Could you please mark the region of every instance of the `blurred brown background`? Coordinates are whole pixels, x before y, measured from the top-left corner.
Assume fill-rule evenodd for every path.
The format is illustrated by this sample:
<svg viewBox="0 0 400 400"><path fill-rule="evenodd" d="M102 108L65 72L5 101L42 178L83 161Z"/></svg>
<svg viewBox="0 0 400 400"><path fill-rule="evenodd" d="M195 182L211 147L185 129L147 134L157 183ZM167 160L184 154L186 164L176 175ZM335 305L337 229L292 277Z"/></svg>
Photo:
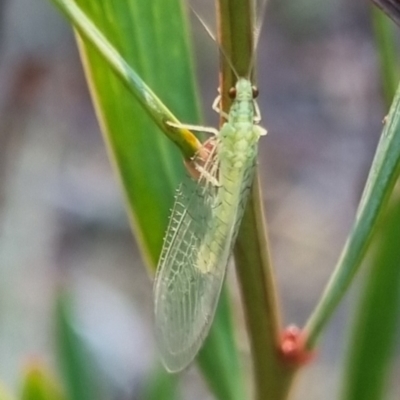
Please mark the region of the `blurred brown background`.
<svg viewBox="0 0 400 400"><path fill-rule="evenodd" d="M68 282L77 297L79 311L77 328L88 343L105 374L112 380L117 398L132 398L155 359L151 317L152 310L151 285L130 231L119 187L108 161L84 78L71 30L61 16L44 0L1 0L0 8L0 379L13 388L18 387L21 369L29 356L41 355L51 367L55 364L52 318L55 290L60 283ZM386 111L382 99L378 64L370 17L371 6L368 2L350 1L282 0L269 3L258 51L259 105L269 134L261 143L260 166L273 255L282 299L285 322L302 325L313 308L334 266L351 225L379 136ZM340 372L356 291L355 287L332 322L323 342L317 361L304 371L299 381L297 399L336 399L339 391ZM195 50L207 122L216 123L211 107L217 89L217 50L199 25L194 23ZM204 399L209 397L193 367L185 376L184 398ZM244 355L249 353L242 328L238 334Z"/></svg>

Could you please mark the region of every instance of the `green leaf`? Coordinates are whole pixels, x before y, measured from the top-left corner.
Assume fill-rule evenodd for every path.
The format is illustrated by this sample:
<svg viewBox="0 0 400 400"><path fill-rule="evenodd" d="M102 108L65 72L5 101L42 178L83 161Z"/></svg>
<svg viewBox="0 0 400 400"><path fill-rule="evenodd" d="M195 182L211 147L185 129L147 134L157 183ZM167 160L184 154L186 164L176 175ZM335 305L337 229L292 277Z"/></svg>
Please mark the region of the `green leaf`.
<svg viewBox="0 0 400 400"><path fill-rule="evenodd" d="M377 400L385 398L385 392L390 364L395 355L395 345L397 340L400 316L400 270L399 266L400 254L400 203L397 197L390 206L380 226L379 236L375 248L375 253L371 260L372 264L369 272L356 317L356 322L350 345L347 369L345 373L345 386L343 400Z"/></svg>
<svg viewBox="0 0 400 400"><path fill-rule="evenodd" d="M348 238L339 260L337 266L317 307L307 323L306 328L308 335L308 346L311 348L315 346L317 339L329 321L336 308L345 294L360 266L377 227L380 216L392 192L400 172L400 87L398 87L374 158L353 227Z"/></svg>
<svg viewBox="0 0 400 400"><path fill-rule="evenodd" d="M59 384L39 360L34 360L32 363L31 361L26 369L23 383L21 399L24 400L65 400L66 398Z"/></svg>
<svg viewBox="0 0 400 400"><path fill-rule="evenodd" d="M61 291L57 299L56 310L57 342L59 351L59 356L60 364L66 386L68 397L71 400L85 400L102 399L99 395L99 386L95 379L93 369L88 356L88 352L85 346L73 328L73 311L71 299L68 294Z"/></svg>
<svg viewBox="0 0 400 400"><path fill-rule="evenodd" d="M159 129L143 110L143 106L128 90L122 74L115 74L113 63L91 38L104 36L117 50L111 54L120 54L128 65L157 95L180 120L189 123L199 123L198 101L194 81L185 9L181 0L124 1L106 0L80 0L76 2L93 23L90 27L91 31L99 29L93 36L86 35L80 43L82 56L96 109L110 156L123 187L132 224L143 255L150 269L154 271L159 255L175 191L184 174L182 160L177 150L165 136L159 134ZM213 354L212 358L199 355L204 376L219 398L225 400L243 398L238 388L241 384L238 353L234 345L232 327L226 300L216 314L214 326L205 345L207 354ZM83 32L81 13L79 22L74 19L76 4L69 0L52 0ZM219 323L221 317L224 323ZM218 375L213 372L220 371Z"/></svg>
<svg viewBox="0 0 400 400"><path fill-rule="evenodd" d="M374 400L385 398L389 374L390 363L394 355L400 316L400 269L398 263L400 252L398 245L400 241L400 204L398 195L396 192L387 210L385 210L373 248L374 252L369 261L370 265L356 315L355 322L350 343L346 368L344 372L344 383L343 400L359 399ZM379 53L382 83L386 102L390 103L396 88L399 76L394 26L388 18L379 10L374 7L372 15L377 46Z"/></svg>
<svg viewBox="0 0 400 400"><path fill-rule="evenodd" d="M175 190L183 176L182 160L176 150L144 112L142 107L130 94L109 66L93 47L85 43L82 47L86 70L96 108L110 154L123 184L136 234L150 267L154 268L157 262ZM185 28L181 3L175 0L158 0L149 2L133 1L116 2L111 0L79 0L78 3L141 78L149 85L177 116L185 121L198 121L198 112L194 84L192 79L188 45L182 32ZM165 15L175 16L171 18L164 18Z"/></svg>

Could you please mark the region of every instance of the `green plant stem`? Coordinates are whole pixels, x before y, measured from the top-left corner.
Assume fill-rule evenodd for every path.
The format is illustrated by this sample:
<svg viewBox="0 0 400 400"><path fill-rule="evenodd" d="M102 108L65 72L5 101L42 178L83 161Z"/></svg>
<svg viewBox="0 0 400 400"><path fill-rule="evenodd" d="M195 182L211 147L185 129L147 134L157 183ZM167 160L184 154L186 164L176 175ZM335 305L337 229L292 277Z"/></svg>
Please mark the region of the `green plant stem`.
<svg viewBox="0 0 400 400"><path fill-rule="evenodd" d="M259 181L257 173L245 212L234 251L236 267L241 293L251 350L256 391L256 399L260 400L265 399L278 400L287 398L296 369L283 363L278 351L280 340L280 317L278 308L276 287L270 257Z"/></svg>
<svg viewBox="0 0 400 400"><path fill-rule="evenodd" d="M238 277L251 349L256 393L255 398L261 400L269 399L278 400L287 398L295 369L283 364L278 351L280 339L280 320L277 297L277 293L269 251L258 174L256 174L238 236L234 251L236 268ZM230 65L230 62L239 76L248 77L253 64L253 19L252 0L218 0L218 11L219 39L224 55L221 59L221 106L224 111L228 111L230 106L228 92L235 82L235 76ZM224 57L229 57L229 63Z"/></svg>
<svg viewBox="0 0 400 400"><path fill-rule="evenodd" d="M338 262L335 270L316 308L307 323L305 329L307 340L306 346L310 349L315 347L317 340L328 323L351 283L360 266L369 244L377 226L381 214L393 189L400 172L400 86L394 98L370 171L354 224Z"/></svg>
<svg viewBox="0 0 400 400"><path fill-rule="evenodd" d="M51 0L63 13L79 33L83 37L90 43L107 62L116 75L120 78L123 83L137 99L144 109L161 129L179 148L185 158L190 159L200 148L201 144L198 140L189 130L172 127L166 123L171 122L179 124L178 120L172 113L138 75L85 14L72 0Z"/></svg>

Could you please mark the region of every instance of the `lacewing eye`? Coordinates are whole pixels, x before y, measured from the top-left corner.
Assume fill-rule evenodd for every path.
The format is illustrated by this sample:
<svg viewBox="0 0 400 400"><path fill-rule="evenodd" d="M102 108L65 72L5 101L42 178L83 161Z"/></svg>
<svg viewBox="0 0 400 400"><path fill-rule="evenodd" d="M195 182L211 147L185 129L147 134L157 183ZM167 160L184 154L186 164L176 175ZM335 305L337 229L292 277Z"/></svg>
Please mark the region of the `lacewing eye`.
<svg viewBox="0 0 400 400"><path fill-rule="evenodd" d="M259 91L257 87L253 86L252 89L252 93L253 99L257 98L259 94Z"/></svg>
<svg viewBox="0 0 400 400"><path fill-rule="evenodd" d="M236 89L237 88L233 87L229 90L228 94L231 99L235 99L236 97Z"/></svg>

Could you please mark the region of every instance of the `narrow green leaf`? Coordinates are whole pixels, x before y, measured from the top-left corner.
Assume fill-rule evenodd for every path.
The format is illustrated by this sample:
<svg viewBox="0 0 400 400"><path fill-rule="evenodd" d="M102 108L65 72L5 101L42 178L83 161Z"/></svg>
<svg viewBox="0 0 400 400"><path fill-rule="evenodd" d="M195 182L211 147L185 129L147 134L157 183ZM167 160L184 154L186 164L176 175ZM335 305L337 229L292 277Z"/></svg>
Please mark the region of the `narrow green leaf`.
<svg viewBox="0 0 400 400"><path fill-rule="evenodd" d="M23 382L21 400L66 400L65 396L59 384L39 360L35 360L30 362L26 369Z"/></svg>
<svg viewBox="0 0 400 400"><path fill-rule="evenodd" d="M115 69L98 49L98 44L88 34L80 39L81 52L95 105L109 153L122 184L127 201L129 214L144 258L153 272L157 263L175 191L184 175L182 160L177 151L163 135L158 134L158 128L128 90L121 74L115 75ZM199 123L198 103L194 82L185 9L181 0L124 1L106 0L80 0L76 3L93 23L91 29L95 26L124 59L127 65L135 71L180 120L190 123ZM200 352L201 368L207 381L222 400L238 399L239 379L231 379L240 376L238 357L234 342L231 324L218 322L221 317L225 321L231 321L227 315L230 309L223 304L218 310L213 328L205 345L207 354L213 354L212 358L204 358ZM50 0L68 7L71 0ZM215 334L225 343L224 350L218 340L213 340ZM80 26L73 14L68 14L75 25ZM222 372L215 376L215 369ZM217 393L225 393L223 397Z"/></svg>
<svg viewBox="0 0 400 400"><path fill-rule="evenodd" d="M102 399L99 395L99 388L96 383L89 359L87 350L73 328L73 316L71 299L67 293L60 292L56 306L56 312L57 342L59 353L60 366L63 373L64 382L65 382L69 400L85 400Z"/></svg>
<svg viewBox="0 0 400 400"><path fill-rule="evenodd" d="M349 348L347 363L344 375L344 383L343 400L350 400L357 399L376 400L386 398L387 387L390 365L393 358L399 325L400 313L400 270L398 261L400 257L400 250L398 245L400 241L400 201L396 192L387 210L385 210L373 248L374 252L369 261L370 266L356 316ZM379 54L381 75L386 103L391 101L399 78L394 25L381 11L374 7L372 15L377 46Z"/></svg>
<svg viewBox="0 0 400 400"><path fill-rule="evenodd" d="M354 224L336 268L318 305L308 322L306 328L308 335L308 346L312 349L322 331L329 321L333 313L346 292L360 266L371 239L376 230L378 220L393 189L400 172L400 86L394 98L376 153L358 210Z"/></svg>
<svg viewBox="0 0 400 400"><path fill-rule="evenodd" d="M344 378L344 389L343 400L379 400L385 398L389 374L390 363L394 357L400 319L400 270L399 266L400 254L400 202L397 195L396 200L392 202L388 210L384 214L375 246L375 253L371 260L372 264L368 275L366 284L356 316L355 327L350 344L347 367Z"/></svg>
<svg viewBox="0 0 400 400"><path fill-rule="evenodd" d="M182 160L169 141L159 134L159 130L143 111L141 105L130 94L110 69L109 65L99 54L93 43L85 41L82 46L82 53L96 108L110 154L119 174L129 203L132 220L144 254L152 269L156 265L175 190L183 176ZM197 103L190 69L191 65L186 61L189 57L189 50L181 31L185 29L183 11L179 2L175 0L143 2L131 0L125 2L86 0L79 0L77 3L116 48L126 61L148 85L157 90L158 97L168 104L175 114L187 121L194 121L198 119ZM175 15L166 24L162 15Z"/></svg>

